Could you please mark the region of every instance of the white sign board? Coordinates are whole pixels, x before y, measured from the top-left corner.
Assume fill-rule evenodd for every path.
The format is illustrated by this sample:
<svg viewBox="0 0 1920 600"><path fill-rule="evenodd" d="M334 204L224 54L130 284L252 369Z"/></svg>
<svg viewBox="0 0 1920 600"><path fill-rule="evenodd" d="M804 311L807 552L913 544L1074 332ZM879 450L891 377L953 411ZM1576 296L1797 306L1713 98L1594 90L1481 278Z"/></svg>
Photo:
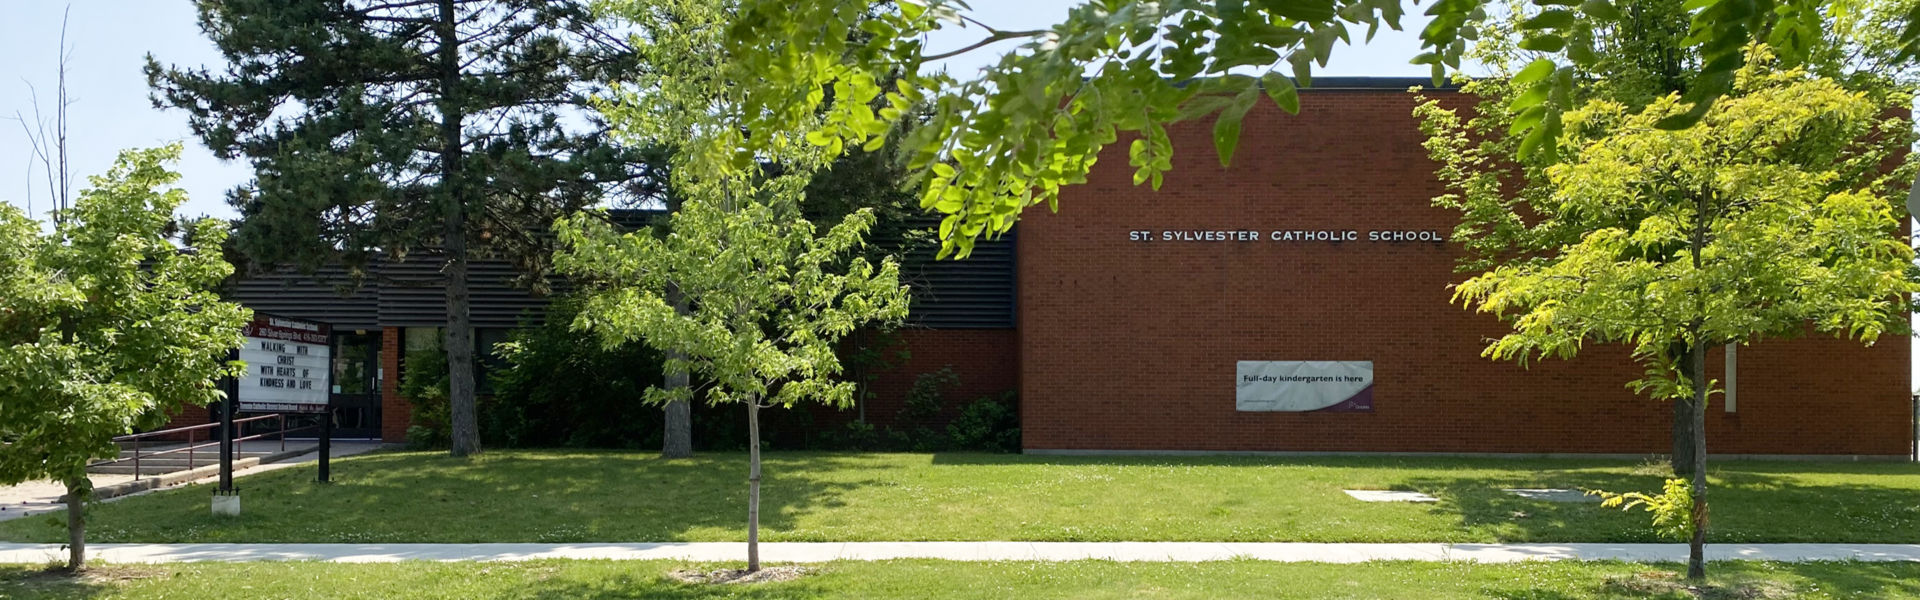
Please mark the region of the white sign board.
<svg viewBox="0 0 1920 600"><path fill-rule="evenodd" d="M1238 361L1236 371L1236 407L1238 411L1261 412L1296 412L1317 411L1340 412L1370 412L1372 407L1373 363L1369 361Z"/></svg>
<svg viewBox="0 0 1920 600"><path fill-rule="evenodd" d="M323 412L329 403L330 329L327 325L263 315L259 315L243 329L247 344L239 352L239 359L247 363L247 374L238 379L236 398L240 412Z"/></svg>

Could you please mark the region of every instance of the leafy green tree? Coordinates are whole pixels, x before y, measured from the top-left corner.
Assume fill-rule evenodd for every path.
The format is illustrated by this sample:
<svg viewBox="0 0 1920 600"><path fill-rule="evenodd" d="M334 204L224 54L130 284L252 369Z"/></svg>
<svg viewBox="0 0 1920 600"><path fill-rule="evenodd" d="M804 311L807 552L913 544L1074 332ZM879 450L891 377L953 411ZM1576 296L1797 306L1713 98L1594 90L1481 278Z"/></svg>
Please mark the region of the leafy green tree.
<svg viewBox="0 0 1920 600"><path fill-rule="evenodd" d="M739 83L744 128L756 131L813 130L812 141L836 153L847 147L867 147L920 104L931 108L906 145L923 207L946 215L939 232L945 254L967 255L976 237L1005 232L1030 205L1056 207L1061 187L1082 183L1102 148L1127 142L1136 183L1158 185L1172 165L1169 124L1212 117L1215 146L1223 163L1231 161L1246 111L1268 99L1289 112L1299 111L1298 86L1311 86L1314 65L1324 66L1337 44L1402 26L1407 5L1395 0L1091 0L1073 7L1062 22L1044 30L1008 31L992 27L959 0L905 0L895 3L824 0L743 0L728 16L722 77ZM1806 58L1810 44L1829 23L1829 0L1701 0L1684 5L1685 44L1702 58L1699 68L1685 74L1687 109L1659 124L1668 129L1696 121L1728 89L1749 42L1768 41L1789 63ZM1632 22L1609 0L1534 0L1541 13L1525 22L1521 47L1549 55L1534 59L1527 92L1510 98L1526 153L1555 154L1576 68L1597 59L1593 46L1606 29ZM1490 14L1489 0L1438 0L1424 10L1431 19L1421 32L1425 52L1411 60L1431 66L1437 79L1458 65ZM922 65L1009 39L1023 44L971 79L918 71ZM980 29L980 42L950 52L926 49L923 34L946 27ZM886 75L904 68L907 74L888 89ZM777 142L756 137L748 141L755 150Z"/></svg>
<svg viewBox="0 0 1920 600"><path fill-rule="evenodd" d="M1688 43L1689 13L1684 0L1612 0L1621 17L1610 25L1594 28L1588 61L1574 64L1565 102L1573 106L1599 99L1617 102L1633 113L1660 99L1684 92L1703 64L1703 52ZM1513 110L1513 97L1539 92L1531 81L1553 73L1553 68L1531 58L1523 46L1526 25L1544 12L1519 0L1510 0L1505 11L1485 22L1468 55L1496 75L1464 82L1463 92L1482 98L1471 126L1510 169L1482 169L1477 185L1482 192L1504 185L1499 176L1525 185L1504 187L1514 192L1513 202L1528 201L1523 196L1549 193L1553 187L1546 170L1558 162L1555 156L1521 152L1533 139L1522 122L1529 112ZM1850 9L1830 18L1826 33L1809 43L1805 65L1815 74L1843 81L1849 88L1894 91L1900 84L1897 70L1889 70L1885 28L1877 26L1890 15L1904 11L1905 0L1876 0L1850 4ZM1580 229L1532 230L1514 226L1520 217L1499 203L1480 203L1454 238L1471 250L1462 271L1485 270L1504 260L1523 260L1544 251L1579 241ZM1676 477L1690 478L1694 445L1687 401L1673 402L1671 461ZM1676 347L1669 350L1677 360L1687 349Z"/></svg>
<svg viewBox="0 0 1920 600"><path fill-rule="evenodd" d="M1692 444L1689 577L1704 577L1703 547L1708 524L1705 405L1717 382L1706 380L1705 353L1714 346L1804 335L1809 329L1870 344L1886 333L1907 331L1908 295L1920 290L1911 273L1914 251L1897 235L1903 214L1889 200L1914 177L1915 165L1901 156L1914 139L1910 123L1896 110L1912 101L1908 94L1854 92L1798 69L1773 70L1764 46L1757 46L1728 93L1691 129L1662 130L1661 122L1691 110L1680 94L1665 95L1636 110L1612 99L1596 98L1567 113L1559 161L1529 165L1538 180L1517 195L1504 189L1515 142L1498 134L1499 114L1464 124L1455 113L1430 102L1420 108L1430 135L1428 147L1452 193L1435 201L1466 216L1456 235L1483 257L1508 251L1507 260L1485 259L1485 272L1456 286L1455 300L1510 322L1514 330L1489 345L1483 355L1500 361L1572 357L1587 343L1625 343L1647 371L1630 389L1685 404Z"/></svg>
<svg viewBox="0 0 1920 600"><path fill-rule="evenodd" d="M527 276L523 283L539 291L552 237L538 233L556 218L651 182L639 151L606 143L606 126L587 105L605 78L633 69L632 55L619 37L600 31L581 1L566 0L196 0L201 28L228 61L223 71L166 67L150 56L146 70L156 105L184 110L196 135L221 158L251 160L256 178L229 198L243 216L236 243L251 259L311 269L335 261L362 275L361 268L379 253L397 261L416 251L435 248L444 265L453 455L479 452L468 272L471 248L513 261Z"/></svg>
<svg viewBox="0 0 1920 600"><path fill-rule="evenodd" d="M92 178L73 208L60 215L50 234L12 205L0 204L0 342L0 466L0 484L11 485L34 479L53 479L66 485L69 570L85 567L85 503L92 490L85 468L91 459L117 457L112 437L159 425L181 406L206 404L224 398L217 379L244 374L244 365L225 359L245 342L240 331L250 316L248 309L220 300L216 290L232 270L219 251L227 235L226 224L215 220L196 221L180 246L174 238L179 226L172 212L186 200L185 192L167 187L179 178L164 166L179 157L180 146L123 152L107 175Z"/></svg>
<svg viewBox="0 0 1920 600"><path fill-rule="evenodd" d="M620 234L589 214L577 215L555 226L563 247L554 259L558 269L586 285L575 328L595 333L609 347L640 340L666 354L666 370L690 372L698 386L650 388L646 400L661 404L701 397L712 404L741 403L747 406L749 463L748 570L759 570L760 413L763 408L815 401L845 408L852 403L855 384L833 379L843 371L837 341L865 324L904 318L908 296L891 257L875 262L860 254L875 217L870 207L853 210L824 232L804 217L804 198L814 176L842 152L802 138L810 128L752 129L750 115L740 111L742 83L715 68L730 56L720 40L737 6L732 0L656 0L607 4L608 13L637 32L631 41L650 69L623 87L601 107L622 134L639 143L673 140L677 151L673 165L673 188L683 201L663 231Z"/></svg>
<svg viewBox="0 0 1920 600"><path fill-rule="evenodd" d="M760 477L759 413L763 408L817 401L843 408L852 404L853 383L831 380L843 370L836 352L838 340L866 322L904 317L908 301L892 260L877 265L855 256L873 219L869 211L858 211L822 235L797 213L791 197L770 201L691 201L672 217L672 233L661 240L645 232L620 234L598 219L582 214L558 227L564 246L555 263L564 272L596 283L574 323L576 328L596 333L609 348L641 340L657 348L677 350L668 367L690 371L702 384L694 388L649 388L646 401L661 404L701 397L711 403L744 403L747 407L749 434L749 570L758 570L758 508ZM690 301L691 310L677 311L667 295L670 286Z"/></svg>

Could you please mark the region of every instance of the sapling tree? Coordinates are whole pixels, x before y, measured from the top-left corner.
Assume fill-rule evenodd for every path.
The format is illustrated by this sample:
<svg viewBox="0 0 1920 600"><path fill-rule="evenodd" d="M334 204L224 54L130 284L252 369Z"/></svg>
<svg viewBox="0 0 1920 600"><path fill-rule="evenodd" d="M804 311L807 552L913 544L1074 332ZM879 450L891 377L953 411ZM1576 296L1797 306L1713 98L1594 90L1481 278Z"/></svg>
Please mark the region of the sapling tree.
<svg viewBox="0 0 1920 600"><path fill-rule="evenodd" d="M107 175L95 177L49 232L10 204L0 204L0 342L0 467L0 485L49 478L66 486L69 570L85 567L84 504L92 490L85 468L90 460L119 454L112 437L159 425L180 406L206 404L224 397L217 379L245 372L226 357L245 342L240 332L251 312L219 298L217 288L233 270L221 254L227 224L208 218L191 223L182 239L173 211L185 201L185 192L167 187L179 178L164 166L179 157L179 145L164 148L123 152Z"/></svg>
<svg viewBox="0 0 1920 600"><path fill-rule="evenodd" d="M858 211L821 235L810 222L800 218L791 199L687 202L671 219L672 233L661 239L646 232L621 234L593 216L577 216L557 226L563 245L555 266L589 284L575 328L596 333L607 346L639 341L679 352L666 367L690 372L701 385L687 388L651 388L646 401L659 404L696 398L713 403L741 403L747 407L749 442L748 570L758 570L758 511L761 479L759 417L760 409L816 401L843 408L852 405L854 383L832 380L843 369L836 352L838 340L865 323L905 317L908 297L891 260L876 265L856 255L873 220L870 211ZM686 312L676 311L668 290L682 294L692 307Z"/></svg>
<svg viewBox="0 0 1920 600"><path fill-rule="evenodd" d="M1890 200L1913 179L1915 165L1901 154L1913 139L1910 123L1896 111L1912 97L1887 91L1857 92L1797 69L1773 70L1765 46L1755 46L1728 94L1689 129L1663 130L1658 123L1690 109L1678 94L1662 96L1636 110L1608 98L1594 99L1567 113L1560 160L1529 167L1538 178L1514 191L1512 140L1500 138L1499 115L1466 122L1433 102L1422 106L1431 150L1452 193L1435 201L1462 211L1467 221L1456 233L1476 252L1516 252L1455 287L1455 300L1511 323L1512 331L1489 344L1483 355L1500 360L1573 357L1586 343L1625 343L1646 370L1630 389L1687 405L1692 437L1689 521L1690 577L1704 577L1703 547L1708 523L1705 406L1717 383L1706 378L1705 355L1710 347L1819 332L1871 344L1884 334L1907 330L1908 295L1920 290L1911 274L1914 252L1898 234L1903 213Z"/></svg>

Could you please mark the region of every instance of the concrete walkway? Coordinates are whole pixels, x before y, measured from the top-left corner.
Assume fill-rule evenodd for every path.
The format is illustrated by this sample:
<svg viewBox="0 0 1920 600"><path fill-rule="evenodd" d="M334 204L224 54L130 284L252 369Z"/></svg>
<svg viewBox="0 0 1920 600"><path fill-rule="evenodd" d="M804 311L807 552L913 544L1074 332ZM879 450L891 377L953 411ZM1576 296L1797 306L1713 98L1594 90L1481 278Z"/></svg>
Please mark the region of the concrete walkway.
<svg viewBox="0 0 1920 600"><path fill-rule="evenodd" d="M0 487L0 521L63 510L65 506L57 501L66 493L63 485L52 481L30 481L18 485ZM278 462L235 470L235 477L242 477L317 461L317 442L305 440L291 440L286 443L289 449L307 448L309 452L302 456ZM330 457L337 458L367 452L385 446L379 442L335 441L330 444ZM133 475L89 474L96 490L133 481ZM239 442L245 451L272 451L281 448L281 441L256 441ZM213 476L187 481L180 481L158 488L163 490L184 485L217 481L217 473ZM104 500L109 502L154 491L147 490ZM207 448L212 451L210 460L217 461L217 448Z"/></svg>
<svg viewBox="0 0 1920 600"><path fill-rule="evenodd" d="M762 560L781 563L920 558L974 561L999 560L1058 561L1092 559L1122 561L1188 562L1241 559L1293 562L1353 563L1380 560L1452 561L1499 563L1538 560L1618 560L1640 562L1683 562L1687 557L1684 544L1377 544L1138 542L860 542L852 543L761 543ZM745 543L719 543L441 544L90 544L90 555L105 562L128 563L287 560L314 560L332 562L391 562L409 560L458 561L512 561L561 558L574 559L717 561L744 561ZM1920 562L1920 544L1709 544L1709 560L1819 561L1850 560L1885 562ZM0 544L0 563L45 563L64 558L62 547L52 544Z"/></svg>

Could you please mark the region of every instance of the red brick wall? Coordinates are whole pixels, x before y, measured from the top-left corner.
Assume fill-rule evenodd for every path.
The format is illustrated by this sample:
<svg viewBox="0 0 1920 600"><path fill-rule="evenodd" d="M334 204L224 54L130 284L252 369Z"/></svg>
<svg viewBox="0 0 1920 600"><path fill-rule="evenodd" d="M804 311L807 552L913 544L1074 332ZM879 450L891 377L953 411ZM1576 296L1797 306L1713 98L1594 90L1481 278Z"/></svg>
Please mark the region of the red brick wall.
<svg viewBox="0 0 1920 600"><path fill-rule="evenodd" d="M959 384L945 393L946 404L937 420L940 424L957 415L961 406L988 397L995 397L1018 388L1017 334L1011 329L903 329L894 333L894 345L883 351L885 361L892 363L889 368L877 371L869 389L873 394L865 406L867 422L880 426L899 425L897 416L903 407L906 393L920 375L949 367L958 375ZM842 411L823 407L814 411L815 431L824 431L855 420L860 413L857 407ZM853 378L851 361L843 357L843 363L850 371L842 377ZM908 357L902 360L897 353L907 351Z"/></svg>
<svg viewBox="0 0 1920 600"><path fill-rule="evenodd" d="M398 391L401 374L400 362L404 347L401 327L385 327L383 331L379 361L385 375L381 381L382 400L381 405L381 437L383 442L394 443L405 442L407 429L411 424L411 404Z"/></svg>
<svg viewBox="0 0 1920 600"><path fill-rule="evenodd" d="M208 407L188 405L182 408L170 417L167 423L157 429L168 429L206 424L212 422L211 413ZM217 429L204 429L192 432L193 439L197 441L205 440L207 436L217 434ZM185 440L189 437L187 433L180 433L162 436L158 436L152 439L179 440Z"/></svg>
<svg viewBox="0 0 1920 600"><path fill-rule="evenodd" d="M1420 144L1411 94L1382 91L1304 93L1302 115L1292 118L1264 103L1247 117L1233 168L1220 168L1205 123L1175 129L1176 163L1159 192L1133 185L1123 142L1110 147L1086 184L1066 189L1058 215L1031 209L1021 224L1018 261L1022 415L1026 449L1586 453L1654 453L1667 451L1671 405L1634 395L1624 385L1641 374L1622 348L1590 344L1576 360L1539 360L1527 368L1478 356L1488 339L1505 331L1500 322L1449 303L1457 246L1433 243L1365 241L1368 230L1452 231L1458 213L1431 207L1429 199L1443 191ZM1872 348L1826 339L1764 342L1741 351L1737 414L1725 413L1717 396L1709 410L1709 448L1712 453L1904 455L1909 450L1909 339L1891 335ZM1233 379L1237 360L1371 360L1375 366L1374 413L1256 413L1235 411ZM1257 230L1262 241L1158 242L1158 231L1179 230ZM1360 242L1267 242L1268 231L1292 230L1359 230ZM1154 230L1154 242L1128 241L1132 230ZM1713 377L1722 377L1720 353L1711 356Z"/></svg>

